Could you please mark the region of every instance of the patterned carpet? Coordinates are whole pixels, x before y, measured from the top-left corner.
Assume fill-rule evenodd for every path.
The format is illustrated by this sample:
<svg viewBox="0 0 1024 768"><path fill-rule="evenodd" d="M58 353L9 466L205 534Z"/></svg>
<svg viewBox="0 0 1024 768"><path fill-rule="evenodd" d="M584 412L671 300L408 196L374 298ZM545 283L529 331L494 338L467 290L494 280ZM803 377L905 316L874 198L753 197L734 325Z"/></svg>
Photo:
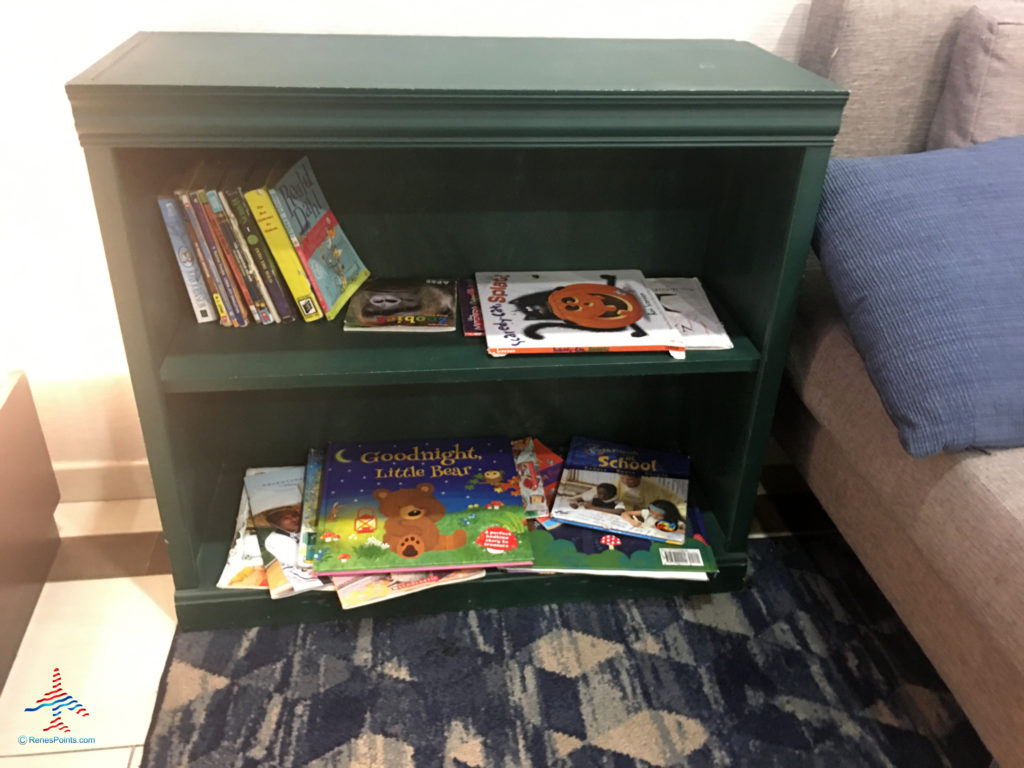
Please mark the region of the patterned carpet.
<svg viewBox="0 0 1024 768"><path fill-rule="evenodd" d="M404 768L411 766L541 768L552 766L988 766L989 758L958 706L842 540L836 534L752 540L751 585L740 593L707 597L485 610L386 620L362 619L323 624L178 634L173 642L143 760L144 766L327 766Z"/></svg>

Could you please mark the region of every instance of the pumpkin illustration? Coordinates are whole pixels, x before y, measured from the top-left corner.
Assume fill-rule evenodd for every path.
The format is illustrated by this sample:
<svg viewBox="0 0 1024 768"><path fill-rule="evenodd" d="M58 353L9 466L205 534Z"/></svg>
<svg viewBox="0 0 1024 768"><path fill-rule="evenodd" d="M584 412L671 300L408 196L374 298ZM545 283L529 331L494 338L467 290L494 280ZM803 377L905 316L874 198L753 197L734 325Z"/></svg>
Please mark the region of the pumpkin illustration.
<svg viewBox="0 0 1024 768"><path fill-rule="evenodd" d="M644 314L643 308L636 296L628 291L612 286L601 284L580 283L566 286L553 291L548 298L549 307L557 317L578 326L595 329L615 329L627 327L641 319Z"/></svg>

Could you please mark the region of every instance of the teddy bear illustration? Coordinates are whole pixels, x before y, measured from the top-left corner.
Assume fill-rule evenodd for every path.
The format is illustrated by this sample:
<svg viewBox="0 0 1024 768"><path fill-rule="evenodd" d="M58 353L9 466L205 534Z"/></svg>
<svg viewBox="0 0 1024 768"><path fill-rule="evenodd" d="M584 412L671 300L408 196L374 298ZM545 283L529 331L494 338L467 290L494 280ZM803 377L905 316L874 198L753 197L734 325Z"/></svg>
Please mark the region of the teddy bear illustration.
<svg viewBox="0 0 1024 768"><path fill-rule="evenodd" d="M451 534L441 534L436 524L445 514L445 506L433 496L434 486L429 483L420 483L416 487L392 490L381 488L374 491L373 496L378 502L379 509L385 518L383 542L394 552L404 558L415 558L428 551L457 549L465 545L467 539L466 530L458 530Z"/></svg>

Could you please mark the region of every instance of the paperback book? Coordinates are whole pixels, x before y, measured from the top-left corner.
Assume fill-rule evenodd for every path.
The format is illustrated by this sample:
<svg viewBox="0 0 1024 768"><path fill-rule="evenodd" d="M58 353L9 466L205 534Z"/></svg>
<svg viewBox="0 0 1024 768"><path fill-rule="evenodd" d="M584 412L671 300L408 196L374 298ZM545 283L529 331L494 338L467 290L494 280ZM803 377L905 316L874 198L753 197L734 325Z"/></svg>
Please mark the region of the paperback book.
<svg viewBox="0 0 1024 768"><path fill-rule="evenodd" d="M216 586L225 589L268 589L268 584L258 539L251 520L250 506L247 493L243 485L236 521L234 534L225 564Z"/></svg>
<svg viewBox="0 0 1024 768"><path fill-rule="evenodd" d="M485 574L484 569L461 569L456 570L418 572L414 571L350 577L334 577L334 582L342 609L350 609L409 595L432 588L456 584L483 578Z"/></svg>
<svg viewBox="0 0 1024 768"><path fill-rule="evenodd" d="M532 558L527 540L524 516L509 440L503 438L331 443L326 450L317 543L312 556L317 573L330 575L491 567L528 563Z"/></svg>
<svg viewBox="0 0 1024 768"><path fill-rule="evenodd" d="M456 307L457 301L455 281L436 279L369 279L352 296L345 317L343 326L346 331L435 332L454 331L456 327Z"/></svg>
<svg viewBox="0 0 1024 768"><path fill-rule="evenodd" d="M668 351L675 357L685 357L685 341L666 317L660 303L644 282L644 275L638 270L607 270L603 271L564 271L476 273L488 353L497 357L513 354Z"/></svg>
<svg viewBox="0 0 1024 768"><path fill-rule="evenodd" d="M481 337L485 335L481 304L475 278L465 278L458 281L458 303L461 315L463 335L469 337Z"/></svg>
<svg viewBox="0 0 1024 768"><path fill-rule="evenodd" d="M635 536L681 544L686 542L687 495L691 461L685 454L651 450L601 440L573 437L551 511L554 520L630 536Z"/></svg>
<svg viewBox="0 0 1024 768"><path fill-rule="evenodd" d="M699 349L714 350L731 349L734 345L714 310L698 278L676 277L647 278L646 283L660 302L669 320L680 333L684 339L687 349Z"/></svg>

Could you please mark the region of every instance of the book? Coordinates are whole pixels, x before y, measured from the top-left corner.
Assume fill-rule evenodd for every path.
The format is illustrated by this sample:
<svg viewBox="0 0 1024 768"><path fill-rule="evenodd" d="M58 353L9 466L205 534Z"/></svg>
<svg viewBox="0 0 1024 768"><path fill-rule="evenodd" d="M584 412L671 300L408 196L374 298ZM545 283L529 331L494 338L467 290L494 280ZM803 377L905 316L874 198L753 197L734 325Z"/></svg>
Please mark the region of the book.
<svg viewBox="0 0 1024 768"><path fill-rule="evenodd" d="M218 314L204 279L197 254L193 249L192 241L188 234L185 221L176 199L168 195L160 195L157 200L183 281L197 322L202 323L218 320Z"/></svg>
<svg viewBox="0 0 1024 768"><path fill-rule="evenodd" d="M688 456L682 453L645 449L602 440L574 437L571 442L550 515L554 520L621 534L683 544L686 540L686 516L690 461Z"/></svg>
<svg viewBox="0 0 1024 768"><path fill-rule="evenodd" d="M480 337L485 335L480 299L475 278L465 278L458 281L458 303L461 314L463 335L469 337Z"/></svg>
<svg viewBox="0 0 1024 768"><path fill-rule="evenodd" d="M217 588L232 589L268 589L268 584L262 556L255 530L252 525L248 496L243 484L236 521L234 534L221 575L216 584Z"/></svg>
<svg viewBox="0 0 1024 768"><path fill-rule="evenodd" d="M552 491L550 501L546 492L544 472L539 454L540 450L547 450L539 441L529 436L520 440L512 441L513 454L519 479L519 489L527 519L549 516L550 503L554 495ZM560 457L557 462L562 463Z"/></svg>
<svg viewBox="0 0 1024 768"><path fill-rule="evenodd" d="M311 286L305 267L299 257L283 225L267 188L266 169L256 169L247 183L244 198L274 260L303 320L307 322L313 322L323 317L323 312Z"/></svg>
<svg viewBox="0 0 1024 768"><path fill-rule="evenodd" d="M454 331L456 326L456 300L455 281L434 279L369 279L360 286L352 296L343 323L344 330L359 331L400 331L423 332Z"/></svg>
<svg viewBox="0 0 1024 768"><path fill-rule="evenodd" d="M198 228L212 267L218 278L218 284L228 314L234 327L244 327L248 325L248 316L244 301L217 236L217 225L211 213L205 190L188 190L188 196L198 224Z"/></svg>
<svg viewBox="0 0 1024 768"><path fill-rule="evenodd" d="M234 323L228 311L223 286L220 275L212 261L212 257L206 244L197 215L193 207L190 196L187 191L179 189L173 192L180 204L185 217L185 221L193 249L198 256L199 264L213 302L218 314L220 325L227 327L234 327Z"/></svg>
<svg viewBox="0 0 1024 768"><path fill-rule="evenodd" d="M557 523L547 528L534 526L528 533L534 557L533 565L506 569L511 572L570 573L592 575L706 581L718 571L713 551L704 538L693 532L689 533L683 542L675 544L572 525ZM688 511L688 524L694 524L699 517L699 510L692 506Z"/></svg>
<svg viewBox="0 0 1024 768"><path fill-rule="evenodd" d="M482 568L531 562L523 512L509 440L496 438L413 440L377 442L332 442L326 449L317 545L313 555L317 574L367 573Z"/></svg>
<svg viewBox="0 0 1024 768"><path fill-rule="evenodd" d="M652 290L662 306L668 319L684 338L687 349L702 349L713 350L732 349L733 343L714 310L698 278L694 277L646 278L646 285Z"/></svg>
<svg viewBox="0 0 1024 768"><path fill-rule="evenodd" d="M462 569L460 570L388 573L349 577L334 577L334 582L340 603L343 609L349 609L409 595L428 589L476 580L485 577L485 569Z"/></svg>
<svg viewBox="0 0 1024 768"><path fill-rule="evenodd" d="M685 342L668 320L659 302L645 284L640 270L605 270L601 271L560 271L475 273L481 304L488 353L499 358L508 354L669 351L676 358L685 357Z"/></svg>
<svg viewBox="0 0 1024 768"><path fill-rule="evenodd" d="M303 492L306 466L288 466L265 469L261 471L246 470L244 484L249 498L251 519L258 538L271 598L278 599L309 591L333 586L299 567L297 561Z"/></svg>
<svg viewBox="0 0 1024 768"><path fill-rule="evenodd" d="M313 570L312 552L316 542L324 459L324 450L320 448L309 448L305 470L299 544L296 562L298 566Z"/></svg>
<svg viewBox="0 0 1024 768"><path fill-rule="evenodd" d="M231 219L217 191L209 188L205 193L212 220L216 224L214 235L229 267L252 319L258 323L265 325L274 323L274 319L268 308L264 294L265 290L262 285L248 251L232 223Z"/></svg>
<svg viewBox="0 0 1024 768"><path fill-rule="evenodd" d="M311 286L327 320L333 320L352 295L369 276L369 272L339 224L320 187L308 157L304 156L291 167L268 180L267 189L297 255L304 267Z"/></svg>
<svg viewBox="0 0 1024 768"><path fill-rule="evenodd" d="M563 457L547 446L536 437L528 437L512 441L513 453L518 465L521 452L526 448L528 442L532 444L533 454L539 474L544 493L547 506L549 510L554 500L564 461Z"/></svg>

